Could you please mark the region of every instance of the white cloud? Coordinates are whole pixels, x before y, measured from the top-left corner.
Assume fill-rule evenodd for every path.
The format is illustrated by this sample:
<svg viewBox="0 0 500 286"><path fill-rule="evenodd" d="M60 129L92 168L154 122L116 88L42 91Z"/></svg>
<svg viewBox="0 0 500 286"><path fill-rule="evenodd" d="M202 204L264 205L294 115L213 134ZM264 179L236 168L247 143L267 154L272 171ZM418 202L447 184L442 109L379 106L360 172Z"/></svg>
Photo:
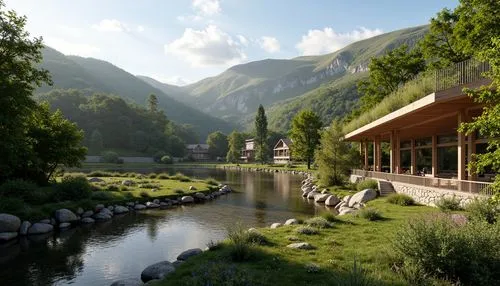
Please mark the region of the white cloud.
<svg viewBox="0 0 500 286"><path fill-rule="evenodd" d="M135 31L140 33L144 31L145 27L141 25L139 25L135 28L131 28L130 25L115 19L103 19L97 24L92 25L93 28L98 30L102 32L130 32Z"/></svg>
<svg viewBox="0 0 500 286"><path fill-rule="evenodd" d="M220 3L219 0L193 0L192 5L193 9L199 14L207 16L213 16L219 14L221 11Z"/></svg>
<svg viewBox="0 0 500 286"><path fill-rule="evenodd" d="M89 57L99 53L101 51L98 47L87 44L76 43L72 42L59 38L48 37L43 39L46 45L55 49L67 55L76 55L85 57Z"/></svg>
<svg viewBox="0 0 500 286"><path fill-rule="evenodd" d="M177 20L181 22L197 22L203 20L203 17L202 17L198 15L180 15L182 16L177 16Z"/></svg>
<svg viewBox="0 0 500 286"><path fill-rule="evenodd" d="M237 37L240 43L244 46L248 46L249 42L247 38L242 35L237 35Z"/></svg>
<svg viewBox="0 0 500 286"><path fill-rule="evenodd" d="M260 47L266 51L266 52L271 53L279 52L280 50L280 44L278 40L276 38L267 36L264 36L260 38L259 43Z"/></svg>
<svg viewBox="0 0 500 286"><path fill-rule="evenodd" d="M203 30L195 30L191 28L186 28L182 36L170 43L165 45L165 52L179 56L191 63L192 66L223 66L241 63L246 57L241 44L233 39L230 35L221 30L216 25L209 25Z"/></svg>
<svg viewBox="0 0 500 286"><path fill-rule="evenodd" d="M383 31L379 29L370 30L364 27L345 33L337 33L331 27L327 27L322 30L309 30L307 35L303 35L301 41L295 47L304 55L315 55L328 53L336 51L344 47L353 42L369 38L383 33Z"/></svg>

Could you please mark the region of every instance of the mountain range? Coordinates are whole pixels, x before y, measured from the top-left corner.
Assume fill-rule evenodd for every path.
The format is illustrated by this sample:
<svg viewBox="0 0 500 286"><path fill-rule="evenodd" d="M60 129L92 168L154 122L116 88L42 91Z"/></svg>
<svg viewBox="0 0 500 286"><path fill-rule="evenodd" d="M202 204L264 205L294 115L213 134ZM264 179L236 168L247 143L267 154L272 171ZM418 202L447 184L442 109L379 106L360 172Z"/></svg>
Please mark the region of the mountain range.
<svg viewBox="0 0 500 286"><path fill-rule="evenodd" d="M145 76L135 76L107 62L97 59L74 56L66 56L48 47L44 50L42 66L51 72L54 83L52 87L42 86L37 92L43 92L55 88L63 88L90 89L98 92L113 93L138 104L145 104L147 97L152 93L156 94L159 100L159 105L166 113L169 118L179 123L192 124L202 137L214 130L220 130L227 133L236 128L251 130L254 114L259 104L263 104L269 119L269 127L277 131L287 132L291 119L301 109L308 108L318 113L325 124L350 112L356 106L359 95L356 88L356 83L367 76L370 58L383 55L387 51L403 44L413 47L428 32L428 26L420 26L387 33L351 44L333 53L316 56L306 56L289 59L267 59L234 66L216 76L207 78L186 86L178 86L166 84Z"/></svg>

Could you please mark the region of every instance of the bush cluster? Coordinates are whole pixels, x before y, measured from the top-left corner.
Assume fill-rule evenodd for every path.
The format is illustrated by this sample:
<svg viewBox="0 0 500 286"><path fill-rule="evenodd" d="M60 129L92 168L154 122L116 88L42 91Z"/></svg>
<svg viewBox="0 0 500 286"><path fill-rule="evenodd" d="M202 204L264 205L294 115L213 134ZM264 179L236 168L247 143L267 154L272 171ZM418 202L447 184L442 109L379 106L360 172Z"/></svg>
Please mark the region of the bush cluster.
<svg viewBox="0 0 500 286"><path fill-rule="evenodd" d="M358 191L363 191L361 190L369 189L378 190L378 181L371 179L367 179L358 183L356 187Z"/></svg>
<svg viewBox="0 0 500 286"><path fill-rule="evenodd" d="M463 209L460 206L460 201L454 197L451 198L443 197L434 204L442 211L454 211Z"/></svg>
<svg viewBox="0 0 500 286"><path fill-rule="evenodd" d="M266 237L261 234L257 231L249 231L243 228L241 224L237 223L237 224L228 228L227 233L228 231L229 249L229 255L233 261L245 261L250 259L254 256L255 252L254 245L259 244L264 244L268 242Z"/></svg>
<svg viewBox="0 0 500 286"><path fill-rule="evenodd" d="M481 221L486 222L490 224L494 224L498 221L498 217L500 213L500 209L498 203L495 203L487 199L477 199L467 205L466 210L468 212L468 216L470 220Z"/></svg>
<svg viewBox="0 0 500 286"><path fill-rule="evenodd" d="M116 152L110 151L106 151L108 152L104 152L101 157L101 162L104 163L108 163L121 164L123 163L123 159L119 158L119 156Z"/></svg>
<svg viewBox="0 0 500 286"><path fill-rule="evenodd" d="M323 228L328 228L332 226L331 224L328 220L323 217L312 217L314 218L307 219L305 222L305 224L312 227Z"/></svg>
<svg viewBox="0 0 500 286"><path fill-rule="evenodd" d="M382 219L382 215L381 214L377 209L371 207L367 207L359 210L357 214L360 217L368 220L371 221L381 220Z"/></svg>
<svg viewBox="0 0 500 286"><path fill-rule="evenodd" d="M415 203L414 199L411 197L405 194L392 194L388 196L386 200L389 203L394 204L402 206L407 206L414 205Z"/></svg>
<svg viewBox="0 0 500 286"><path fill-rule="evenodd" d="M448 215L443 214L431 217L427 217L411 220L397 232L393 243L393 247L397 255L404 273L408 280L418 281L418 277L411 274L447 279L466 285L497 285L500 281L500 226L496 224L492 225L485 222L470 221L464 225L455 224ZM408 271L405 267L411 267Z"/></svg>
<svg viewBox="0 0 500 286"><path fill-rule="evenodd" d="M66 176L62 178L61 182L55 185L55 200L60 201L72 200L75 201L90 198L92 191L92 187L85 176L79 175L77 176Z"/></svg>
<svg viewBox="0 0 500 286"><path fill-rule="evenodd" d="M296 229L296 232L300 234L311 235L318 234L319 232L318 230L309 226L301 226Z"/></svg>

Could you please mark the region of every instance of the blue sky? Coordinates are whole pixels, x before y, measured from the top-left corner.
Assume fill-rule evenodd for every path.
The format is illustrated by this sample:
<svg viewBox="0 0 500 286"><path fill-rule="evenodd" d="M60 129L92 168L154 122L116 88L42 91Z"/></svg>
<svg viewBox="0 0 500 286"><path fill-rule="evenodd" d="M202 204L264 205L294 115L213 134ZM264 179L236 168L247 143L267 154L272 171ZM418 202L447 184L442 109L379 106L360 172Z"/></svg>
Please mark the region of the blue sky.
<svg viewBox="0 0 500 286"><path fill-rule="evenodd" d="M43 36L46 44L64 53L106 60L134 74L150 76L164 82L179 84L190 83L209 76L214 76L235 64L268 58L291 58L302 55L321 54L335 51L353 42L385 32L424 24L443 7L454 8L459 0L352 0L348 1L332 0L311 0L307 1L289 0L142 0L88 0L84 1L48 0L6 0L6 7L28 17L28 31L34 36Z"/></svg>

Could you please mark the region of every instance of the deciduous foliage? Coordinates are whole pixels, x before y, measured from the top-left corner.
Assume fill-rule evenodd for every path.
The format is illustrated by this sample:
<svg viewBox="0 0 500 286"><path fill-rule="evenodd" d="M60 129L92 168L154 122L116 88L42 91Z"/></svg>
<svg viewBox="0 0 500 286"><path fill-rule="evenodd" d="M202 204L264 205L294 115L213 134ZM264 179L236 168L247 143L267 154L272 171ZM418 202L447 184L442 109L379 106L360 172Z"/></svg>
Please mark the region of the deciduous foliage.
<svg viewBox="0 0 500 286"><path fill-rule="evenodd" d="M218 157L223 157L225 158L228 151L228 139L226 135L219 131L217 131L208 135L206 143L209 145L209 153L212 158L215 159Z"/></svg>
<svg viewBox="0 0 500 286"><path fill-rule="evenodd" d="M226 161L229 162L233 163L238 162L239 159L241 154L241 150L243 149L245 145L245 141L246 137L244 133L236 132L238 131L233 131L228 137L228 142L229 150L226 157Z"/></svg>
<svg viewBox="0 0 500 286"><path fill-rule="evenodd" d="M311 162L314 156L315 150L320 142L320 130L322 126L322 123L320 119L315 113L310 110L304 110L294 117L292 121L292 127L290 132L290 136L293 142L292 154L294 158L306 160L307 162L307 168L310 169Z"/></svg>
<svg viewBox="0 0 500 286"><path fill-rule="evenodd" d="M158 99L156 95L154 94L150 94L148 98L147 107L148 105L148 110L153 113L156 113L158 110Z"/></svg>
<svg viewBox="0 0 500 286"><path fill-rule="evenodd" d="M454 31L454 29L459 19L459 15L454 11L445 8L441 11L435 17L430 19L430 27L429 32L421 42L422 51L425 57L429 62L430 66L434 68L442 68L454 63L460 62L470 58L470 54L464 52L461 48L461 43L460 39Z"/></svg>
<svg viewBox="0 0 500 286"><path fill-rule="evenodd" d="M482 60L489 61L492 69L489 75L492 80L491 85L482 87L476 90L467 90L468 94L478 103L484 104L483 113L471 123L462 124L460 130L464 131L468 134L476 132L488 138L488 144L487 153L483 154L476 154L469 164L469 168L476 172L483 172L486 168L490 168L497 173L493 187L496 191L495 199L500 200L500 35L492 40L492 47L480 52L477 56Z"/></svg>
<svg viewBox="0 0 500 286"><path fill-rule="evenodd" d="M402 84L413 78L419 73L425 69L425 62L421 52L417 49L408 51L408 45L403 45L390 51L386 55L376 58L372 58L369 64L370 74L368 80L363 80L358 83L358 91L362 94L360 111L363 112L370 109L382 100L386 96L393 92Z"/></svg>
<svg viewBox="0 0 500 286"><path fill-rule="evenodd" d="M48 72L37 67L42 58L41 50L43 46L41 38L32 38L25 29L26 18L18 16L14 11L6 11L4 1L0 0L0 117L0 181L5 179L21 168L30 146L25 139L26 121L32 110L36 105L31 96L35 88L43 83L50 83L50 78Z"/></svg>
<svg viewBox="0 0 500 286"><path fill-rule="evenodd" d="M315 159L318 166L319 174L321 182L325 185L342 185L345 181L346 176L352 168L358 165L359 159L359 153L347 142L343 141L343 136L341 124L337 121L333 121L329 128L322 132L321 137L321 148L316 151Z"/></svg>
<svg viewBox="0 0 500 286"><path fill-rule="evenodd" d="M83 131L78 129L76 124L65 119L60 111L52 113L49 108L48 104L42 104L37 107L30 117L29 124L27 131L27 138L30 143L31 155L31 159L26 164L25 171L30 173L28 177L36 180L40 182L45 182L49 180L58 166L63 165L67 167L75 167L80 166L81 161L84 160L87 149L80 144L83 138Z"/></svg>
<svg viewBox="0 0 500 286"><path fill-rule="evenodd" d="M267 161L268 157L268 149L267 142L268 134L267 123L267 119L263 105L260 105L255 119L255 135L256 153L255 157L257 161L261 162L262 164Z"/></svg>

